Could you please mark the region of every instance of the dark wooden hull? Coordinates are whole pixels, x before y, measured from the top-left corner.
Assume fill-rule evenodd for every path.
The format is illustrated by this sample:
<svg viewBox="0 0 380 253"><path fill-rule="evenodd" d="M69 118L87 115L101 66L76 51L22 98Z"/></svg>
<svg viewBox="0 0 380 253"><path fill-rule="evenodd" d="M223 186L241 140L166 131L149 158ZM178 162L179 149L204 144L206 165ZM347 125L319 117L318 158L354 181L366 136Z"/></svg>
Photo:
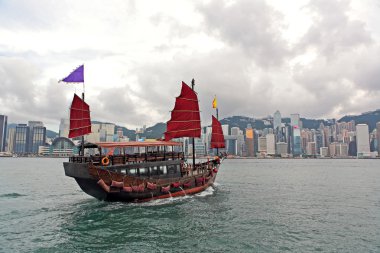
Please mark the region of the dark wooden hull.
<svg viewBox="0 0 380 253"><path fill-rule="evenodd" d="M182 186L177 188L171 188L169 192L162 192L162 188L158 186L156 190L152 190L145 188L143 192L128 192L124 191L120 188L110 187L110 191L108 192L98 184L99 178L95 178L90 172L90 168L91 164L85 163L77 163L65 162L64 167L66 176L73 177L84 192L93 197L100 200L109 201L134 202L144 202L154 200L195 194L203 191L212 185L216 178L217 173L212 173L205 182L200 183L196 180L203 175L196 175L177 177L171 179L166 177L166 185L170 185L172 183L178 182L178 180L189 182L191 185L187 187ZM144 179L149 181L149 178Z"/></svg>

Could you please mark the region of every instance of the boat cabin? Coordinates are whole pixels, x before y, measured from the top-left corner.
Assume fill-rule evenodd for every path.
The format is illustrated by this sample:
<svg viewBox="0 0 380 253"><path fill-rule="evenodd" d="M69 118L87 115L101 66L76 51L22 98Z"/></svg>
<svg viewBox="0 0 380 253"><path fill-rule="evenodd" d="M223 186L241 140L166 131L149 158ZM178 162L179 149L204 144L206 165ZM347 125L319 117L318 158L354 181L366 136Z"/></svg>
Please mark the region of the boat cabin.
<svg viewBox="0 0 380 253"><path fill-rule="evenodd" d="M71 156L69 162L74 163L89 163L97 167L126 175L136 176L142 178L156 178L181 177L183 172L181 169L185 163L184 158L184 153L180 149L182 143L167 141L153 141L149 142L102 142L91 144L85 144L85 156Z"/></svg>

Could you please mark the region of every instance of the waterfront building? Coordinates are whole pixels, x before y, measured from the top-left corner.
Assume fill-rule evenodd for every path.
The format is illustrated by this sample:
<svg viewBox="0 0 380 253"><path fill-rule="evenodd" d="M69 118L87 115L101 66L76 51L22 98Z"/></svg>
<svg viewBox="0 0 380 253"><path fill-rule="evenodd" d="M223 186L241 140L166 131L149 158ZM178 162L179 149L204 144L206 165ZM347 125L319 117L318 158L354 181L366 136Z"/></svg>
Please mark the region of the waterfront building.
<svg viewBox="0 0 380 253"><path fill-rule="evenodd" d="M228 154L234 155L238 155L238 151L237 136L227 135L229 136L225 136L226 148Z"/></svg>
<svg viewBox="0 0 380 253"><path fill-rule="evenodd" d="M274 155L276 154L275 149L275 135L272 133L266 135L266 140L267 144L266 145L267 155Z"/></svg>
<svg viewBox="0 0 380 253"><path fill-rule="evenodd" d="M274 113L273 120L273 127L275 131L276 132L277 130L278 132L281 127L281 114L278 110Z"/></svg>
<svg viewBox="0 0 380 253"><path fill-rule="evenodd" d="M329 144L329 154L332 158L333 157L337 156L337 151L336 153L337 149L337 143L335 142L333 142Z"/></svg>
<svg viewBox="0 0 380 253"><path fill-rule="evenodd" d="M327 147L320 147L320 156L323 157L328 157L329 153L329 148Z"/></svg>
<svg viewBox="0 0 380 253"><path fill-rule="evenodd" d="M347 157L348 155L348 144L346 143L338 143L336 146L336 155L339 157Z"/></svg>
<svg viewBox="0 0 380 253"><path fill-rule="evenodd" d="M287 156L288 154L288 147L287 143L283 142L277 142L276 145L276 154L282 156Z"/></svg>
<svg viewBox="0 0 380 253"><path fill-rule="evenodd" d="M355 137L353 141L349 141L351 142L348 144L348 155L351 156L357 156L357 148L356 139Z"/></svg>
<svg viewBox="0 0 380 253"><path fill-rule="evenodd" d="M6 143L7 125L7 116L5 115L0 115L0 152L4 152L5 150Z"/></svg>
<svg viewBox="0 0 380 253"><path fill-rule="evenodd" d="M312 156L316 156L317 153L316 148L316 142L308 142L307 145L307 155Z"/></svg>
<svg viewBox="0 0 380 253"><path fill-rule="evenodd" d="M302 154L301 144L301 140L300 129L296 126L294 126L293 129L293 137L292 141L293 145L293 149L292 150L293 156L298 156Z"/></svg>
<svg viewBox="0 0 380 253"><path fill-rule="evenodd" d="M25 124L18 124L15 129L14 149L14 153L22 155L24 155L28 153L28 148L30 144L29 145L30 137L30 128Z"/></svg>
<svg viewBox="0 0 380 253"><path fill-rule="evenodd" d="M8 137L7 142L8 144L7 149L9 153L13 153L14 151L15 137L16 129L14 128L9 128L8 131Z"/></svg>
<svg viewBox="0 0 380 253"><path fill-rule="evenodd" d="M40 146L39 149L38 154L44 156L64 157L68 157L78 153L79 152L79 148L75 146L75 145L69 138L63 137L59 137L55 139L54 140L51 145Z"/></svg>
<svg viewBox="0 0 380 253"><path fill-rule="evenodd" d="M266 137L262 136L261 135L258 139L258 152L261 153L265 153L266 155L267 149L267 142Z"/></svg>
<svg viewBox="0 0 380 253"><path fill-rule="evenodd" d="M28 151L31 153L36 154L37 154L40 146L44 146L45 145L46 137L46 128L40 125L38 125L33 127L29 126L30 128L30 143L29 141L30 147Z"/></svg>
<svg viewBox="0 0 380 253"><path fill-rule="evenodd" d="M356 140L357 144L357 156L360 157L365 157L370 156L369 134L368 124L358 124L357 126L356 124L357 138Z"/></svg>
<svg viewBox="0 0 380 253"><path fill-rule="evenodd" d="M246 130L246 140L245 144L247 153L245 154L249 157L253 157L255 152L254 149L254 132L251 126L252 125L248 125L247 129Z"/></svg>

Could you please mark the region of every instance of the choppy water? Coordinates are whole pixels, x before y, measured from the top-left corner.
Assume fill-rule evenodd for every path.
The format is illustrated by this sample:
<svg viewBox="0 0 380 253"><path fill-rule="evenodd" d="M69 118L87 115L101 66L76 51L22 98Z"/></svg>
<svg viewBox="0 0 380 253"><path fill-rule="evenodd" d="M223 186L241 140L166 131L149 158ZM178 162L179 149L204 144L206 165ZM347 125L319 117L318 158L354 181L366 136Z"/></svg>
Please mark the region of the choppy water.
<svg viewBox="0 0 380 253"><path fill-rule="evenodd" d="M196 196L165 200L160 200L142 204L110 203L98 201L81 192L73 179L64 176L62 159L5 158L0 160L0 252L380 252L380 160L226 160L219 173L216 186Z"/></svg>

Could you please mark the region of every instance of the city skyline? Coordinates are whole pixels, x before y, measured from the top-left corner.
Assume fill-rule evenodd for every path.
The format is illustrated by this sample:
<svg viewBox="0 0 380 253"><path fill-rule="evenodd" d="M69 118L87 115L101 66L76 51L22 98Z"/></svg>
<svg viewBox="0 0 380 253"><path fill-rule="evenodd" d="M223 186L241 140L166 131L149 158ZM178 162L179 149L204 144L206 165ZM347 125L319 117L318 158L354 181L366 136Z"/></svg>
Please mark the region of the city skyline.
<svg viewBox="0 0 380 253"><path fill-rule="evenodd" d="M275 130L275 126L278 122L277 116L280 120L289 119L291 124L292 120L292 115L298 117L297 122L302 119L309 120L322 120L326 121L331 120L341 120L336 118L309 118L299 114L300 113L293 113L289 115L284 115L278 110L277 110L271 114L267 114L266 116L256 117L252 117L244 115L234 115L227 117L223 118L219 118L219 120L227 119L233 117L244 117L249 118L255 120L266 120L270 117L273 121L272 123ZM68 118L60 118L55 125L51 125L45 124L47 129L54 132L59 133L60 129L59 127L63 120L68 120ZM4 115L7 117L8 125L11 124L17 125L18 124L24 124L32 120L41 120L37 117L32 119L28 118L26 121L18 122L14 122L8 119L13 119L8 115ZM120 125L116 122L108 122L97 119L93 119L92 121L96 122L109 123L114 124L118 126L124 127L130 130L141 128L140 126L133 128L128 128L128 125ZM363 115L369 113L380 111L380 109L375 109L375 110L363 112L357 115L343 115L346 116L358 116ZM208 121L201 118L202 122L202 127L206 127L211 125L211 123L203 123ZM151 126L162 123L167 123L165 122L154 122ZM141 125L146 127L146 124ZM2 115L1 113L0 111L0 115Z"/></svg>
<svg viewBox="0 0 380 253"><path fill-rule="evenodd" d="M211 102L216 94L218 98L221 116L226 117L234 115L264 116L279 109L285 116L297 112L309 118L338 118L348 114L354 114L375 109L380 98L378 69L380 62L377 56L380 51L379 4L374 0L361 1L357 0L347 1L328 0L287 2L275 0L261 1L164 1L113 1L106 5L101 2L65 1L58 4L47 1L32 1L0 2L0 35L3 39L0 43L0 106L3 114L10 115L12 122L25 122L34 114L49 127L67 116L70 99L74 91L81 92L83 86L57 83L78 65L85 64L86 101L90 104L93 118L125 125L131 128L156 122L166 122L169 118L174 96L178 96L181 80L189 84L194 77L204 119L212 113Z"/></svg>

